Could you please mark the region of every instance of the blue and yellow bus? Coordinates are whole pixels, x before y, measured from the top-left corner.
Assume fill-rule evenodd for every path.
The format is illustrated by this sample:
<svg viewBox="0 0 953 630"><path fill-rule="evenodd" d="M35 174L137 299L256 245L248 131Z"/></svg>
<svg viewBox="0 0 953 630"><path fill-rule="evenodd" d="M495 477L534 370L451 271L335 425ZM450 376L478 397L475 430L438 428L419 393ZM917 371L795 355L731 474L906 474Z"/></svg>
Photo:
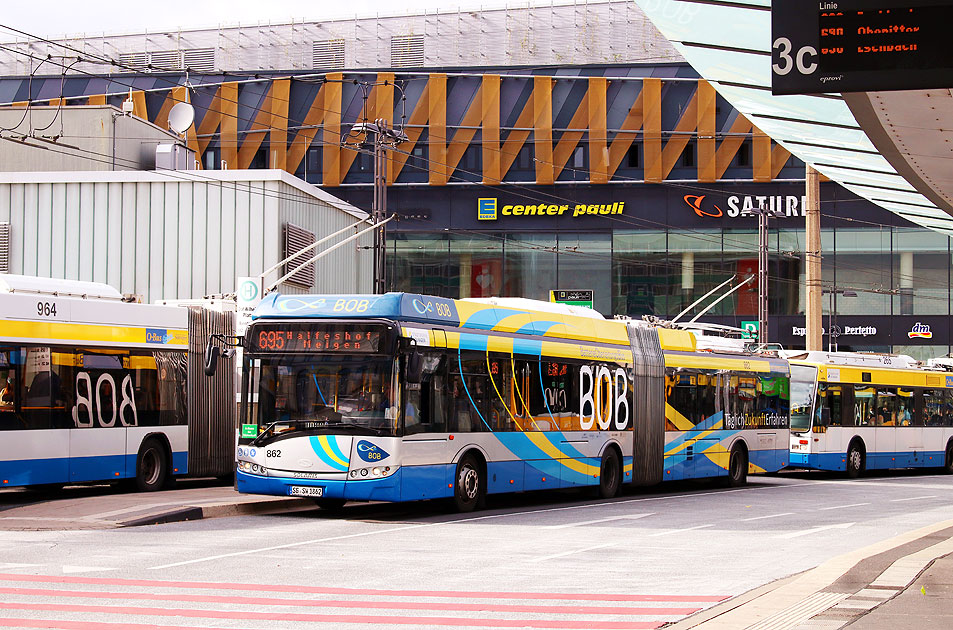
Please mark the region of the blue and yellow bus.
<svg viewBox="0 0 953 630"><path fill-rule="evenodd" d="M593 310L514 298L455 300L403 293L379 295L270 295L259 305L241 342L244 357L237 483L240 492L311 497L324 507L337 507L349 500L402 501L451 497L460 511L472 510L493 493L590 486L609 498L625 483L647 485L666 480L719 477L734 485L743 484L749 472L777 471L786 465L788 453L788 365L776 357L706 349L702 335L638 321L607 320Z"/></svg>

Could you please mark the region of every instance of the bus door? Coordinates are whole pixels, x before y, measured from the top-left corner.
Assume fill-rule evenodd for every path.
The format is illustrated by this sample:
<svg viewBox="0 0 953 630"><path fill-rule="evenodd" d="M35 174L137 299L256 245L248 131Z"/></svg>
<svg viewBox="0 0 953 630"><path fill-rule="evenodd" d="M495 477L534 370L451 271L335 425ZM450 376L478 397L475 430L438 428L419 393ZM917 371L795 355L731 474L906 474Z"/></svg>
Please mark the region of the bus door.
<svg viewBox="0 0 953 630"><path fill-rule="evenodd" d="M126 372L123 368L122 356L115 354L98 354L87 351L80 351L75 354L73 370L63 370L63 376L70 375L69 379L63 378L63 387L68 389L68 399L74 402L67 411L68 421L71 425L69 443L70 455L69 476L70 482L116 479L126 476L126 424L120 417L120 413L130 414L129 409L122 409L123 394L119 389L123 385Z"/></svg>
<svg viewBox="0 0 953 630"><path fill-rule="evenodd" d="M924 442L922 422L916 413L916 397L914 388L897 388L896 407L896 461L896 466L919 466L924 465Z"/></svg>

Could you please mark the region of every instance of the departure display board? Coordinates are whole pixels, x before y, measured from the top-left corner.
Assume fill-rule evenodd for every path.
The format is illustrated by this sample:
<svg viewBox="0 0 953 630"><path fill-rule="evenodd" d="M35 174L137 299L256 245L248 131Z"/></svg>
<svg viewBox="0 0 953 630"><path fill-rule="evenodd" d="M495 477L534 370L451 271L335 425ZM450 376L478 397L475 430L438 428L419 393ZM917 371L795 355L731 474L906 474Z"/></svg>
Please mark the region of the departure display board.
<svg viewBox="0 0 953 630"><path fill-rule="evenodd" d="M358 323L352 324L322 324L309 322L255 323L247 332L249 352L310 353L352 353L359 354L384 352L385 347L382 343L388 328L379 324Z"/></svg>
<svg viewBox="0 0 953 630"><path fill-rule="evenodd" d="M953 56L949 51L949 26L953 21L953 0L821 0L814 2L802 0L772 0L772 93L778 95L940 88L953 87Z"/></svg>

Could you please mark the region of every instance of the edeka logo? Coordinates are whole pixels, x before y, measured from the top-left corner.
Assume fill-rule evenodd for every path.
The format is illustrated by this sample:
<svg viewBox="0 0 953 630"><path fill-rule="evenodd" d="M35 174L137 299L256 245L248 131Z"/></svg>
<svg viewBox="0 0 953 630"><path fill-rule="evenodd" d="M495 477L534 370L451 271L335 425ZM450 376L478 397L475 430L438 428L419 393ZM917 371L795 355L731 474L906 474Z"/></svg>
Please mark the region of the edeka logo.
<svg viewBox="0 0 953 630"><path fill-rule="evenodd" d="M485 220L497 220L497 198L478 198L478 220L484 221Z"/></svg>
<svg viewBox="0 0 953 630"><path fill-rule="evenodd" d="M623 215L625 202L615 202L610 204L576 204L572 206L546 203L504 205L499 208L499 215L507 217L562 217L571 211L571 218L596 215ZM478 198L478 220L498 220L498 200L494 198Z"/></svg>
<svg viewBox="0 0 953 630"><path fill-rule="evenodd" d="M379 462L387 458L389 454L378 446L365 440L360 440L357 445L357 452L360 458L367 462Z"/></svg>
<svg viewBox="0 0 953 630"><path fill-rule="evenodd" d="M920 322L917 322L908 333L908 338L917 338L932 339L932 333L928 324L924 324Z"/></svg>
<svg viewBox="0 0 953 630"><path fill-rule="evenodd" d="M151 343L162 344L166 343L169 337L166 329L146 329L146 343Z"/></svg>

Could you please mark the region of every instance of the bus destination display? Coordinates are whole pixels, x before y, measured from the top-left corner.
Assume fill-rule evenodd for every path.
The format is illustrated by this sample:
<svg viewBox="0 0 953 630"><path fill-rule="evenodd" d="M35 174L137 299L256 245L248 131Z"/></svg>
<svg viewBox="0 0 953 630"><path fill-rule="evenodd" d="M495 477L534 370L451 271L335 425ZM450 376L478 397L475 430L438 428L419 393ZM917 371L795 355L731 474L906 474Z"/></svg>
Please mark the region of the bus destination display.
<svg viewBox="0 0 953 630"><path fill-rule="evenodd" d="M775 0L772 5L772 93L777 95L937 88L950 87L953 76L953 58L949 55L947 43L947 26L953 19L953 3L927 0L821 0L817 3L800 0Z"/></svg>
<svg viewBox="0 0 953 630"><path fill-rule="evenodd" d="M318 325L306 323L283 323L281 324L262 324L253 328L250 337L250 351L302 353L313 352L368 353L381 352L381 340L383 329L379 326L357 325Z"/></svg>

